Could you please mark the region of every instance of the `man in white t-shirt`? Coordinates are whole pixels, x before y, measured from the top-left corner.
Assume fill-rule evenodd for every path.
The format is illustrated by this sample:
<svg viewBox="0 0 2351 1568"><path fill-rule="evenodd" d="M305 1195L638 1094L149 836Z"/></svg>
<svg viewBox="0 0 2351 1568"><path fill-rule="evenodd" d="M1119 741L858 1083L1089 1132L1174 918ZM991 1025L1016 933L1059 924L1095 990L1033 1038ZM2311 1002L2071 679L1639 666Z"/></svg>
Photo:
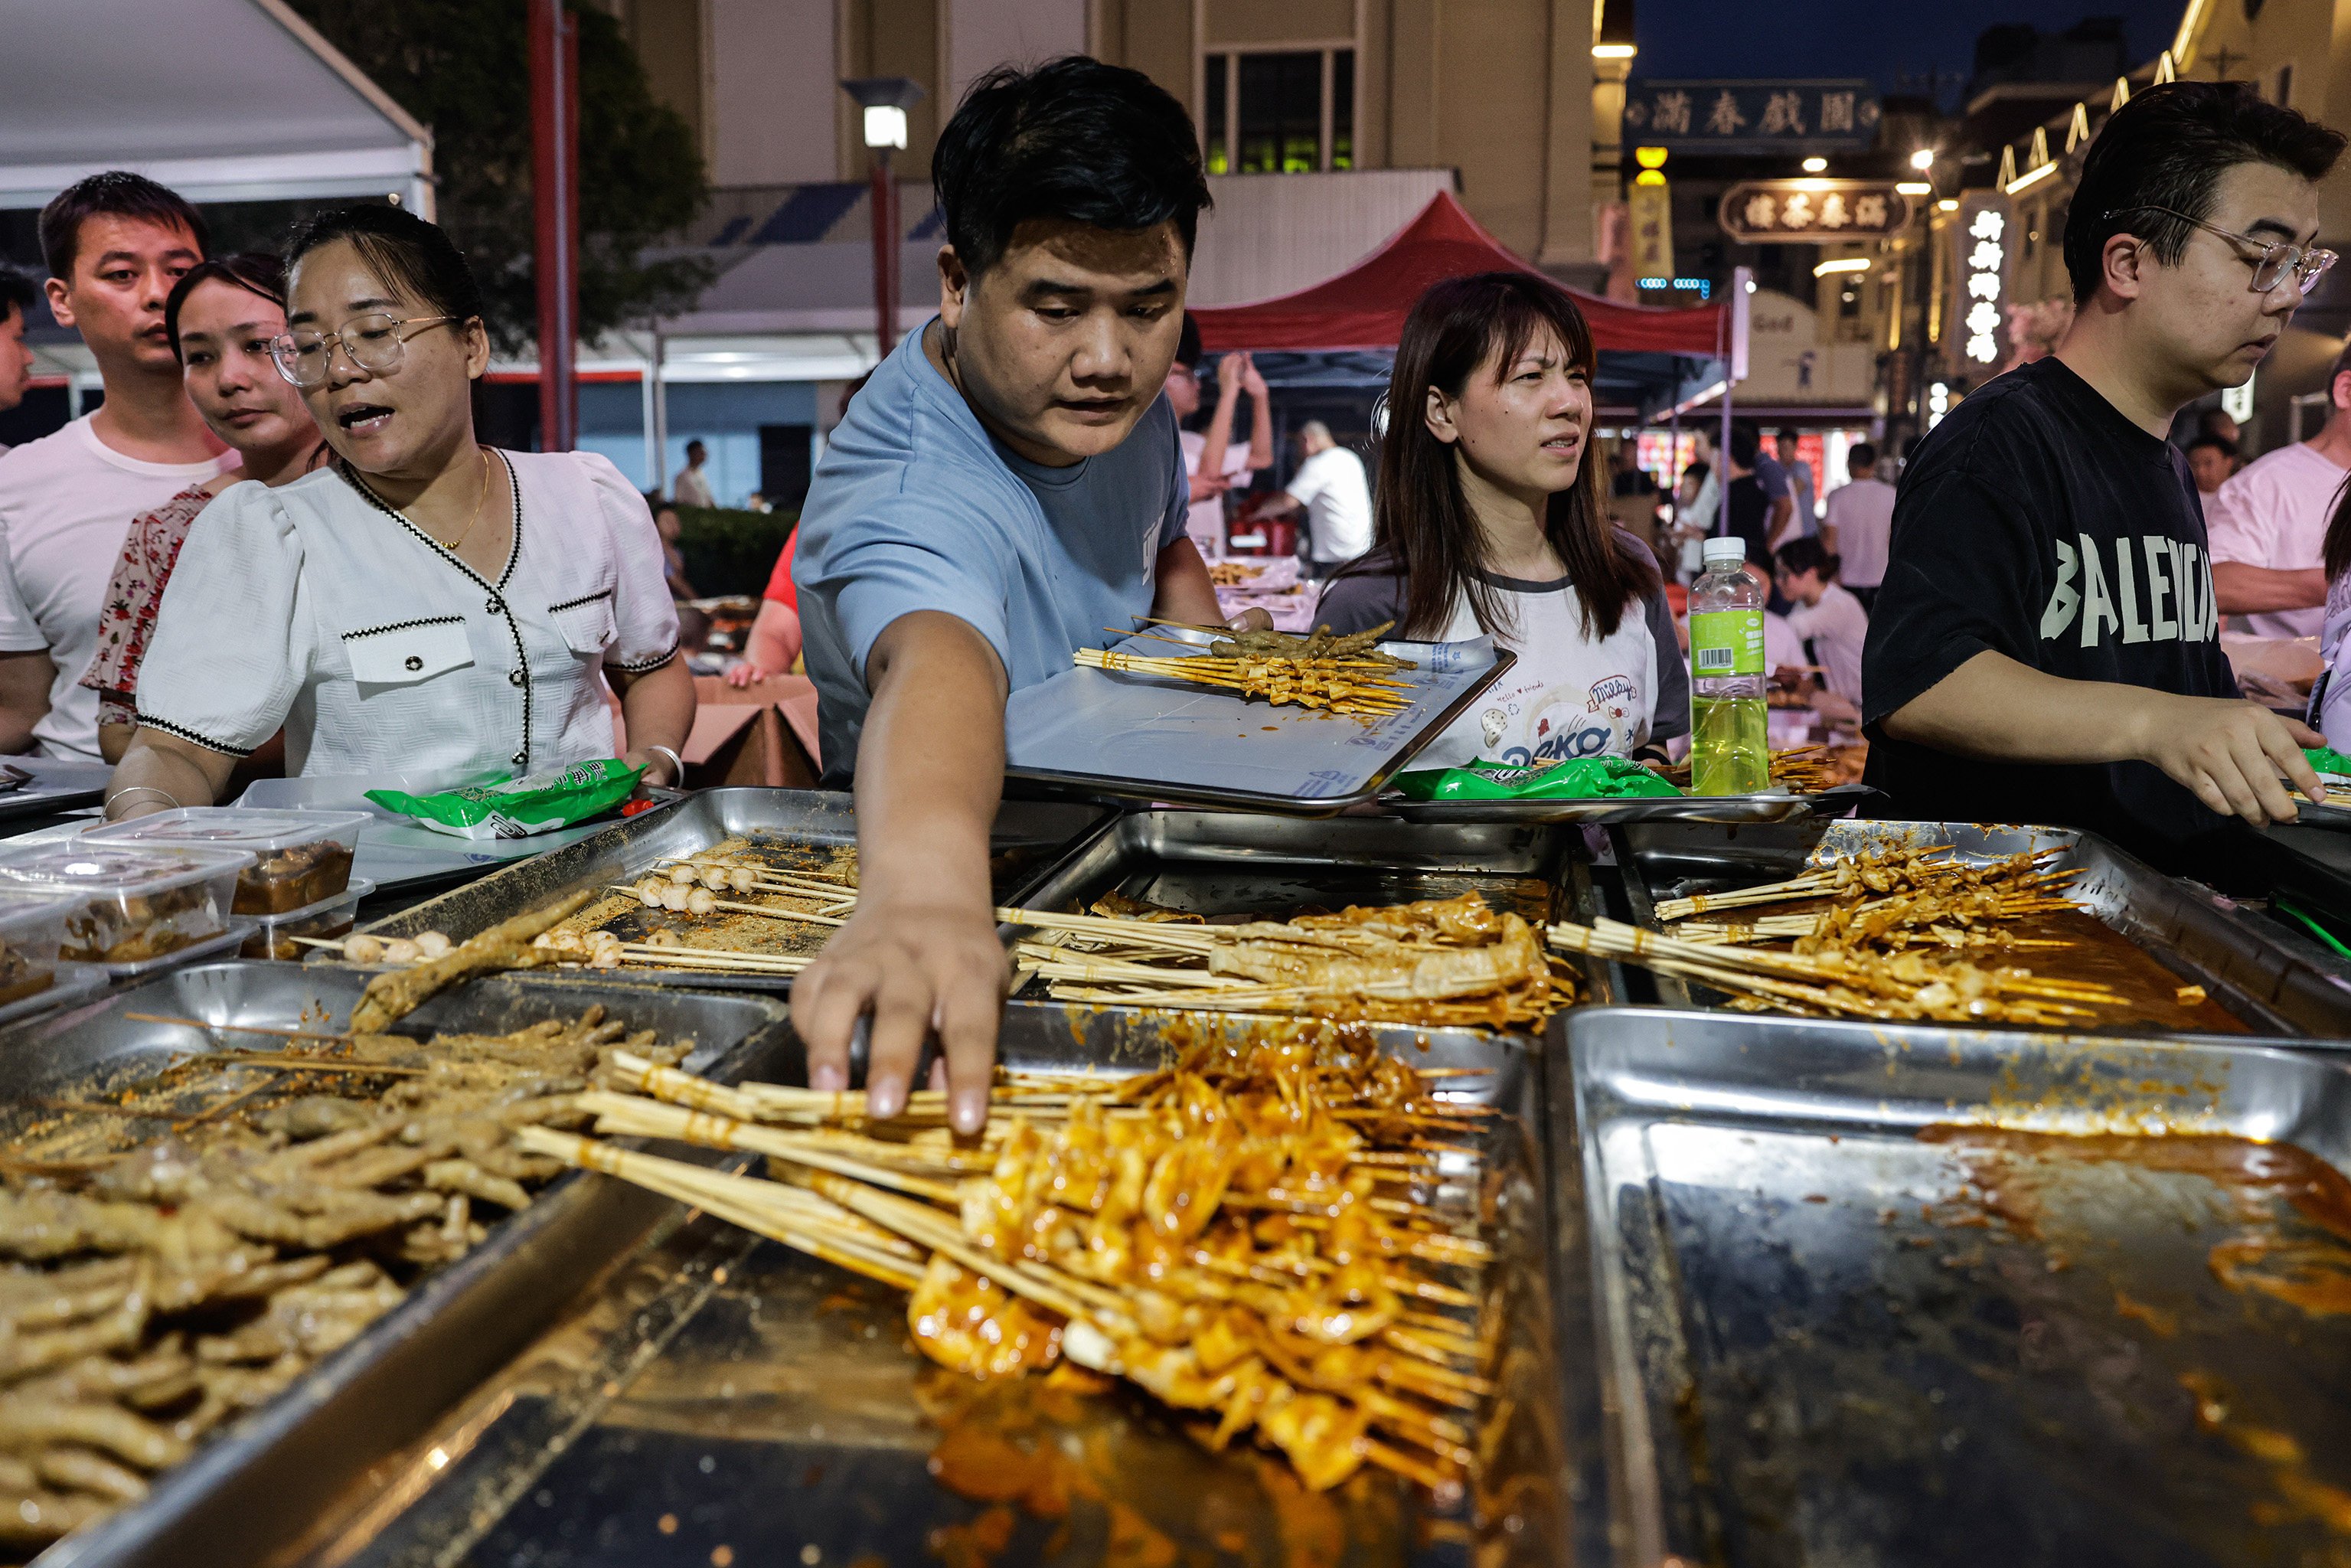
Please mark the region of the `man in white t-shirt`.
<svg viewBox="0 0 2351 1568"><path fill-rule="evenodd" d="M1186 312L1177 358L1167 377L1164 390L1176 418L1191 497L1186 532L1206 560L1222 559L1226 549L1226 492L1248 487L1257 471L1271 465L1272 444L1270 398L1265 382L1246 353L1227 353L1217 366L1217 402L1204 431L1187 428L1202 403L1196 369L1205 355L1196 321ZM1252 422L1249 444L1236 447L1231 441L1238 398L1245 390L1252 399Z"/></svg>
<svg viewBox="0 0 2351 1568"><path fill-rule="evenodd" d="M1270 517L1302 510L1306 517L1308 571L1317 579L1327 578L1335 567L1367 552L1372 544L1372 512L1367 476L1361 459L1353 452L1338 444L1326 424L1317 419L1301 425L1297 438L1304 459L1285 488L1259 515Z"/></svg>
<svg viewBox="0 0 2351 1568"><path fill-rule="evenodd" d="M37 298L36 284L29 275L11 267L0 266L0 413L18 407L29 387L34 362L33 353L24 340L31 310Z"/></svg>
<svg viewBox="0 0 2351 1568"><path fill-rule="evenodd" d="M2205 508L2215 604L2221 613L2239 618L2236 628L2271 639L2316 636L2321 631L2328 589L2323 561L2325 535L2351 465L2351 345L2335 361L2328 382L2332 408L2327 422L2314 438L2262 455L2222 484Z"/></svg>
<svg viewBox="0 0 2351 1568"><path fill-rule="evenodd" d="M51 434L0 455L0 749L98 762L97 693L78 684L96 650L107 589L132 518L235 465L189 402L163 322L163 305L177 279L204 257L206 233L200 214L176 193L137 174L113 171L86 178L54 199L40 215L39 235L51 276L45 286L55 319L79 330L101 373L106 396L99 409Z"/></svg>
<svg viewBox="0 0 2351 1568"><path fill-rule="evenodd" d="M1876 477L1876 450L1871 443L1860 442L1847 449L1849 483L1828 494L1822 539L1828 553L1840 559L1837 579L1866 609L1883 582L1887 562L1896 487Z"/></svg>

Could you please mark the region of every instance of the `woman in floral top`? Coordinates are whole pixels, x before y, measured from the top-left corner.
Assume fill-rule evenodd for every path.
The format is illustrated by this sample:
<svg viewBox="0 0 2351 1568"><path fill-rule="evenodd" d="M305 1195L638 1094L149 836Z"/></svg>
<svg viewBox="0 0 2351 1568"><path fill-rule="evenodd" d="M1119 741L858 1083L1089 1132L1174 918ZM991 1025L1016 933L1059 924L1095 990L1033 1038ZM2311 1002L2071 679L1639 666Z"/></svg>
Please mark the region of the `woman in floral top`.
<svg viewBox="0 0 2351 1568"><path fill-rule="evenodd" d="M180 279L166 302L165 323L191 400L214 434L240 455L243 466L185 490L132 521L107 595L99 651L80 684L100 693L99 745L108 762L120 761L135 725L136 681L165 586L192 526L215 495L246 479L272 487L298 478L322 461L325 444L299 392L277 374L269 352L269 342L286 330L283 268L273 256L244 253L201 263Z"/></svg>

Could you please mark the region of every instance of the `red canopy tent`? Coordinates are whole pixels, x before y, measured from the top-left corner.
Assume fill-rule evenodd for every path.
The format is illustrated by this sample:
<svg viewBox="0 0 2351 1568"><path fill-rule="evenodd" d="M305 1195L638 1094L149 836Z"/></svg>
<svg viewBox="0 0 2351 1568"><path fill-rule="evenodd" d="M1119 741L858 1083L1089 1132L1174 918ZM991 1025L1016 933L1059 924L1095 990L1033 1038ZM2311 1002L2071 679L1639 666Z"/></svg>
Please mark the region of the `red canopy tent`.
<svg viewBox="0 0 2351 1568"><path fill-rule="evenodd" d="M1343 273L1293 294L1247 305L1194 310L1207 350L1322 350L1395 348L1412 306L1431 284L1445 278L1499 269L1540 274L1485 231L1448 193L1439 192L1416 217L1377 251ZM1567 289L1583 314L1601 350L1664 352L1702 357L1728 357L1729 303L1686 308L1642 308Z"/></svg>

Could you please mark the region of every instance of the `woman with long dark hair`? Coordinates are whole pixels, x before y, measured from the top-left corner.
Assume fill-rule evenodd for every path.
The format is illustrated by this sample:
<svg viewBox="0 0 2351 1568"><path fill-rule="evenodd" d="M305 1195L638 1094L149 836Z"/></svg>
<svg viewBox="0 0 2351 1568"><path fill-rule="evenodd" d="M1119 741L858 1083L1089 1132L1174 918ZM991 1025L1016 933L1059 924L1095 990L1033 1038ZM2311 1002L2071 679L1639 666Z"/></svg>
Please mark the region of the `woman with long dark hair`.
<svg viewBox="0 0 2351 1568"><path fill-rule="evenodd" d="M1373 551L1344 570L1325 592L1317 619L1343 632L1395 622L1399 638L1453 641L1490 633L1520 659L1479 704L1423 754L1424 763L1450 766L1476 758L1515 764L1601 755L1661 754L1663 742L1688 730L1687 675L1651 552L1609 519L1589 454L1596 354L1588 327L1566 292L1534 275L1494 272L1437 283L1422 297L1406 321L1396 353L1379 462Z"/></svg>

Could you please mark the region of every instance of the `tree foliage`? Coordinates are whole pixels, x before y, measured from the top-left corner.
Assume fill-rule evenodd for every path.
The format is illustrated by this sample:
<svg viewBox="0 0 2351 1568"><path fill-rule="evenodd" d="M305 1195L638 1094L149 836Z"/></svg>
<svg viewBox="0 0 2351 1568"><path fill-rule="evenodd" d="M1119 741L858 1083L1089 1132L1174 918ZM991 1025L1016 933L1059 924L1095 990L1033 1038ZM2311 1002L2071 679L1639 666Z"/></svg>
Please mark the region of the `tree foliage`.
<svg viewBox="0 0 2351 1568"><path fill-rule="evenodd" d="M302 16L434 134L438 218L472 263L485 290L493 340L503 352L517 352L535 341L537 327L527 0L290 0ZM641 64L614 18L590 6L573 5L579 26L580 216L580 314L582 339L686 308L713 275L706 262L694 256L647 258L650 248L694 218L708 194L707 176L693 131L682 116L653 97Z"/></svg>

